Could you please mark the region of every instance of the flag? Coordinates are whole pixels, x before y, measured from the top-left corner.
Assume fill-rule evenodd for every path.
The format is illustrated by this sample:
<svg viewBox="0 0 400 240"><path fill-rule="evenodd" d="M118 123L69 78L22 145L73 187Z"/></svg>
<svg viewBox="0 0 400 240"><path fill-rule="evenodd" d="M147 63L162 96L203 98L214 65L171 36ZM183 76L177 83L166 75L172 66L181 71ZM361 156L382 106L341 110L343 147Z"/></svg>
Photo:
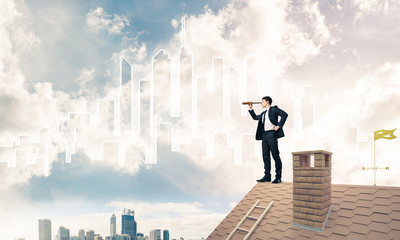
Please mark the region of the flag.
<svg viewBox="0 0 400 240"><path fill-rule="evenodd" d="M390 139L388 140L395 139L397 136L394 135L394 131L398 128L391 130L379 130L374 132L374 141L375 141L382 138L385 139Z"/></svg>

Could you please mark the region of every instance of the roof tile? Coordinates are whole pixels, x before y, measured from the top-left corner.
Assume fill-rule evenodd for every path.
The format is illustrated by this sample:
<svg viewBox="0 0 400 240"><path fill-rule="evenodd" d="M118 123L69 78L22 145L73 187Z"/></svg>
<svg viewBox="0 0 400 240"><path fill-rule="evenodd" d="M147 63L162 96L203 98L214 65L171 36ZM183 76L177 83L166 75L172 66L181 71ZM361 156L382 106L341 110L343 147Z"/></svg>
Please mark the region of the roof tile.
<svg viewBox="0 0 400 240"><path fill-rule="evenodd" d="M372 201L375 197L375 195L371 194L361 194L357 196L359 199L367 200Z"/></svg>
<svg viewBox="0 0 400 240"><path fill-rule="evenodd" d="M337 233L333 233L330 237L331 239L340 240L347 240L347 237L346 237L342 235Z"/></svg>
<svg viewBox="0 0 400 240"><path fill-rule="evenodd" d="M349 228L346 226L337 225L332 229L333 233L340 234L340 235L347 236L350 232Z"/></svg>
<svg viewBox="0 0 400 240"><path fill-rule="evenodd" d="M364 235L368 233L369 231L369 229L367 225L360 224L356 223L354 223L349 226L350 231L355 233L364 234Z"/></svg>
<svg viewBox="0 0 400 240"><path fill-rule="evenodd" d="M357 188L353 187L349 188L349 189L345 191L345 195L347 195L356 196L360 194L360 193Z"/></svg>
<svg viewBox="0 0 400 240"><path fill-rule="evenodd" d="M368 186L359 186L358 191L359 189L360 193L362 193L370 195L374 195L377 191L378 189L376 187Z"/></svg>
<svg viewBox="0 0 400 240"><path fill-rule="evenodd" d="M394 196L391 198L392 202L395 202L400 203L400 196Z"/></svg>
<svg viewBox="0 0 400 240"><path fill-rule="evenodd" d="M392 203L391 199L387 198L382 198L378 197L376 198L373 200L372 200L375 206L376 205L381 205L390 206Z"/></svg>
<svg viewBox="0 0 400 240"><path fill-rule="evenodd" d="M363 207L371 208L373 205L372 201L366 200L358 200L357 205Z"/></svg>
<svg viewBox="0 0 400 240"><path fill-rule="evenodd" d="M392 231L388 233L389 238L392 239L398 239L400 235L400 229L392 229L394 230L390 230Z"/></svg>
<svg viewBox="0 0 400 240"><path fill-rule="evenodd" d="M300 236L303 236L308 238L309 239L314 237L317 233L316 231L307 230L305 229L301 229L300 232Z"/></svg>
<svg viewBox="0 0 400 240"><path fill-rule="evenodd" d="M400 220L400 211L392 211L389 215L391 219L398 220Z"/></svg>
<svg viewBox="0 0 400 240"><path fill-rule="evenodd" d="M373 213L371 209L369 208L362 207L358 207L354 209L354 213L358 215L370 216Z"/></svg>
<svg viewBox="0 0 400 240"><path fill-rule="evenodd" d="M352 221L351 218L345 217L339 217L335 219L335 224L347 226L351 225Z"/></svg>
<svg viewBox="0 0 400 240"><path fill-rule="evenodd" d="M356 233L353 232L351 233L347 236L348 239L355 240L365 240L365 236L364 234Z"/></svg>
<svg viewBox="0 0 400 240"><path fill-rule="evenodd" d="M392 220L388 214L384 214L375 212L376 213L374 213L370 216L368 217L373 221L383 223L388 223L392 221L390 220Z"/></svg>
<svg viewBox="0 0 400 240"><path fill-rule="evenodd" d="M400 203L393 203L391 206L392 210L399 211L400 211Z"/></svg>
<svg viewBox="0 0 400 240"><path fill-rule="evenodd" d="M389 226L387 224L378 222L372 222L372 223L368 225L368 227L371 231L382 232L380 233L385 233L385 234L390 232L391 230Z"/></svg>
<svg viewBox="0 0 400 240"><path fill-rule="evenodd" d="M352 210L346 209L340 209L338 212L338 216L349 217L350 217L350 218L354 216L355 214Z"/></svg>
<svg viewBox="0 0 400 240"><path fill-rule="evenodd" d="M358 223L360 224L367 225L371 223L372 222L370 218L367 216L361 215L357 215L352 218L352 219L354 223Z"/></svg>
<svg viewBox="0 0 400 240"><path fill-rule="evenodd" d="M356 203L350 202L352 203L348 202L344 202L340 204L340 207L343 209L349 209L351 210L355 208L356 207Z"/></svg>
<svg viewBox="0 0 400 240"><path fill-rule="evenodd" d="M295 239L297 239L299 235L299 233L297 229L289 228L288 230L283 233L283 237Z"/></svg>
<svg viewBox="0 0 400 240"><path fill-rule="evenodd" d="M388 224L391 229L400 229L400 220L393 220Z"/></svg>
<svg viewBox="0 0 400 240"><path fill-rule="evenodd" d="M278 239L281 239L283 234L283 231L277 230L275 231L273 231L270 235L270 237Z"/></svg>
<svg viewBox="0 0 400 240"><path fill-rule="evenodd" d="M343 197L343 201L348 202L353 202L353 203L358 201L358 197L354 196L347 196L347 195Z"/></svg>
<svg viewBox="0 0 400 240"><path fill-rule="evenodd" d="M368 240L389 240L389 236L388 238L387 234L371 231L373 232L371 232L366 236Z"/></svg>
<svg viewBox="0 0 400 240"><path fill-rule="evenodd" d="M389 190L383 189L381 189L377 191L374 195L381 198L391 198L392 196L392 195Z"/></svg>

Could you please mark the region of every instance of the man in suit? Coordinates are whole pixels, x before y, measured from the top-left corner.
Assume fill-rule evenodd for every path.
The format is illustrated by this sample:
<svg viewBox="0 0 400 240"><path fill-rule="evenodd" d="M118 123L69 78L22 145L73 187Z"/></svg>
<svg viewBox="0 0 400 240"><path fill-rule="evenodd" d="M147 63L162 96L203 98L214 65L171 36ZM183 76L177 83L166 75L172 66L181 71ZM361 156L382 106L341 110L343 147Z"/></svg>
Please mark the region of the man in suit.
<svg viewBox="0 0 400 240"><path fill-rule="evenodd" d="M284 137L283 127L288 115L286 112L278 108L278 106L271 106L272 102L271 97L267 96L262 98L262 107L267 109L257 116L252 108L252 103L249 103L249 112L253 119L258 121L258 125L255 138L258 140L262 140L262 152L264 164L264 176L256 182L271 182L271 176L270 172L271 168L271 162L270 153L275 161L275 174L276 172L275 180L271 183L280 183L282 175L282 162L280 158L280 153L278 147L278 138ZM278 115L281 118L278 122Z"/></svg>

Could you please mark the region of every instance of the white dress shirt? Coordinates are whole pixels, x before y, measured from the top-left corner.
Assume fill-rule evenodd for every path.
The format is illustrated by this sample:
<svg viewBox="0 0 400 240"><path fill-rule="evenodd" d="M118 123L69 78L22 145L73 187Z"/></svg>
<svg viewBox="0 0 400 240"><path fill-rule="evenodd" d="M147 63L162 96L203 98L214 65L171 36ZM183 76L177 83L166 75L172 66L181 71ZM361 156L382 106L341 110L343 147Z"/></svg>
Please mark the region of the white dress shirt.
<svg viewBox="0 0 400 240"><path fill-rule="evenodd" d="M264 121L264 131L274 130L275 125L273 125L270 121L268 116L268 112L270 107L269 107L266 109L263 119L264 117L263 121L264 119L263 123Z"/></svg>

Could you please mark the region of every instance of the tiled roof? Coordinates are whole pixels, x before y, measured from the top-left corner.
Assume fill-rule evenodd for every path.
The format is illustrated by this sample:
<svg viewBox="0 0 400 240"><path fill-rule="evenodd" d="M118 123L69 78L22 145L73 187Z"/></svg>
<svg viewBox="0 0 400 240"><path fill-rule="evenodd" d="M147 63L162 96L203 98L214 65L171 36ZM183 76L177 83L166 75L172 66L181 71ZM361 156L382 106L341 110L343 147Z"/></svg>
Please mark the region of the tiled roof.
<svg viewBox="0 0 400 240"><path fill-rule="evenodd" d="M370 186L350 185L340 185L332 184L332 208L325 226L324 232L313 231L298 227L292 225L293 207L293 183L287 183L275 184L267 183L257 183L250 191L215 229L206 240L219 240L226 239L232 231L256 202L260 200L259 205L266 207L273 200L273 205L259 224L249 239L254 240L279 239L333 239L337 240L344 239L371 239L375 240L396 239L400 239L400 187L394 187ZM239 230L238 229L231 239L236 240L242 240L247 233ZM252 219L247 219L241 226L241 228L250 229L256 221ZM263 210L256 207L249 216L259 217Z"/></svg>

